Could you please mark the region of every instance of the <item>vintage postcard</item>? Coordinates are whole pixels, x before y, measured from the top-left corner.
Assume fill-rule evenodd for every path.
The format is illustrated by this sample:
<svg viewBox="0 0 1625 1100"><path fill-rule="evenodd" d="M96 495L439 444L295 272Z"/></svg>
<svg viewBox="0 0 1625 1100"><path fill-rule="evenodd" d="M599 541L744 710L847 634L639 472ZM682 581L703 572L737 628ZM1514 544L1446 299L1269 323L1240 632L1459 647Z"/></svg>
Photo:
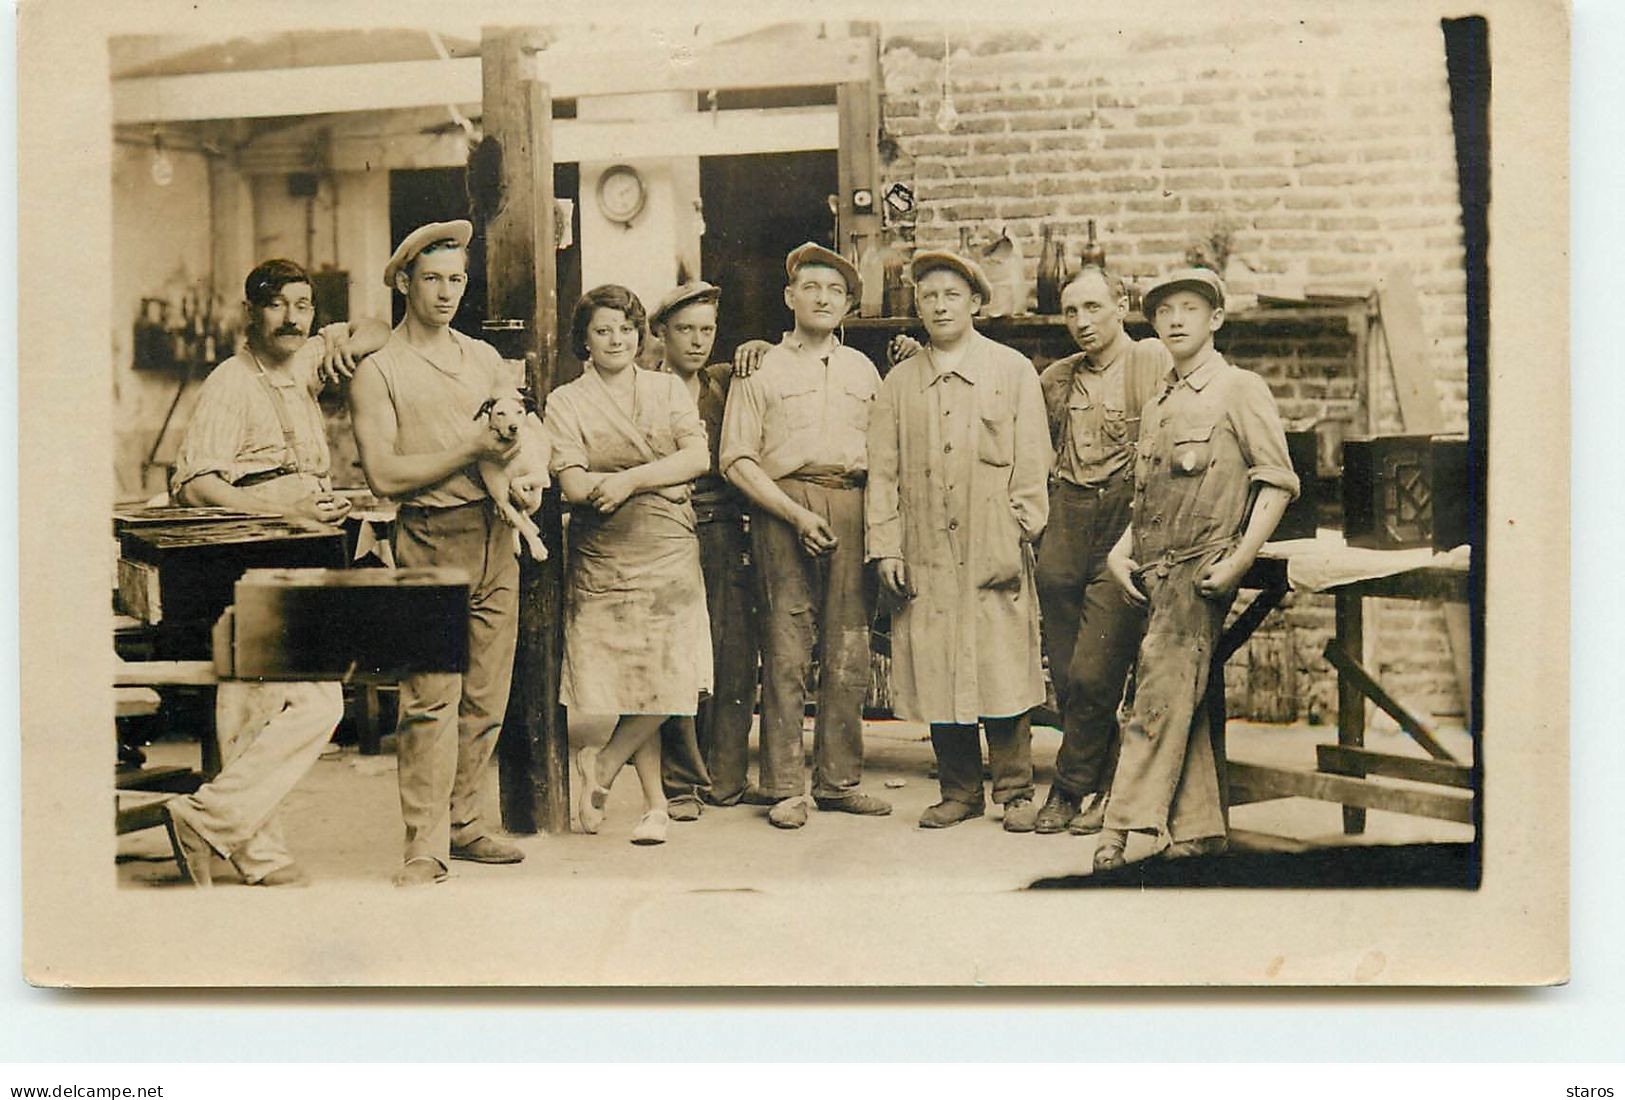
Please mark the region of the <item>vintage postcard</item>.
<svg viewBox="0 0 1625 1100"><path fill-rule="evenodd" d="M32 0L19 13L23 973L41 986L679 986L1538 985L1568 979L1568 855L1567 359L1568 10L1561 3L1115 4L1063 12L933 5L745 6L333 5L325 9Z"/></svg>

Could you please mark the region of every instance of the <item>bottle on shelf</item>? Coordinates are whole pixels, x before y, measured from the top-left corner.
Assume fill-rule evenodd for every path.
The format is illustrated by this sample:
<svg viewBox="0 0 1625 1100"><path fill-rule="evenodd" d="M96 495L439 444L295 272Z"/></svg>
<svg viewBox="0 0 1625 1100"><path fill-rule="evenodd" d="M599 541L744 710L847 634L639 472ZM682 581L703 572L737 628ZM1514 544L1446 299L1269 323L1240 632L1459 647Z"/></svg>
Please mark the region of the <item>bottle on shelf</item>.
<svg viewBox="0 0 1625 1100"><path fill-rule="evenodd" d="M1065 277L1065 263L1060 244L1055 238L1050 224L1046 222L1041 227L1041 241L1036 280L1037 309L1040 314L1053 315L1060 313L1060 290Z"/></svg>
<svg viewBox="0 0 1625 1100"><path fill-rule="evenodd" d="M1106 255L1097 238L1095 219L1087 219L1087 238L1080 256L1080 266L1094 266L1104 269L1106 265Z"/></svg>

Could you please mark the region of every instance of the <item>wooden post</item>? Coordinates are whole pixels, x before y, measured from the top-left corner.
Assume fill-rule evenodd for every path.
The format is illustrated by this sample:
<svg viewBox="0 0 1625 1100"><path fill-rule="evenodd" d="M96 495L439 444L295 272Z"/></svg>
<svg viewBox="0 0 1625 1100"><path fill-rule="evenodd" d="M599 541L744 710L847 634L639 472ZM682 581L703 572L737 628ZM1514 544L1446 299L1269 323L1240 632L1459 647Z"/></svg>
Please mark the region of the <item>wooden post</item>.
<svg viewBox="0 0 1625 1100"><path fill-rule="evenodd" d="M836 86L838 121L837 179L840 191L838 209L838 238L834 243L834 250L846 254L852 234L872 236L879 233L881 226L880 168L877 147L880 123L878 42L871 33L865 39L871 62L869 80L840 83ZM854 207L853 197L858 190L869 191L870 207L861 212Z"/></svg>
<svg viewBox="0 0 1625 1100"><path fill-rule="evenodd" d="M557 326L551 100L549 89L525 64L527 31L487 27L482 34L483 132L499 156L497 201L484 214L488 308L495 340L505 356L525 359L527 383L541 410L556 378ZM570 823L567 761L568 739L565 715L558 702L562 646L563 550L560 500L555 490L548 490L538 519L550 558L543 564L521 557L519 604L519 637L509 703L498 747L503 824L511 833L568 832Z"/></svg>

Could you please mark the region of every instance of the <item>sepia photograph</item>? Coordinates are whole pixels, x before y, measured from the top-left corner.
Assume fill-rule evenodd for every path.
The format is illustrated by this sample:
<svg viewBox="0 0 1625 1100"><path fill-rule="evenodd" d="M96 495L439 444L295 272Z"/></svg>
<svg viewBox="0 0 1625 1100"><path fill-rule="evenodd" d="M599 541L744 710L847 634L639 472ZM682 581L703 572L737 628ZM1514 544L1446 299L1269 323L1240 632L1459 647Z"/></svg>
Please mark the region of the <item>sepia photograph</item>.
<svg viewBox="0 0 1625 1100"><path fill-rule="evenodd" d="M101 297L66 313L25 290L22 335L75 350L67 388L55 357L22 358L23 516L61 518L59 542L23 542L24 973L41 986L1545 984L1567 979L1567 466L1542 457L1532 419L1566 436L1567 354L1561 303L1544 337L1520 323L1565 291L1563 207L1506 202L1560 187L1502 149L1566 146L1566 13L1541 3L1109 6L1057 16L877 7L815 22L806 11L616 13L495 5L291 13L225 3L190 18L97 17L65 98L44 58L74 40L71 3L34 3L19 26L24 245L31 206L71 238L48 262ZM28 438L70 397L93 404L106 435L72 445L73 499L30 488ZM28 156L30 110L81 105L60 163ZM60 221L80 181L96 216ZM1510 572L1546 552L1555 573Z"/></svg>

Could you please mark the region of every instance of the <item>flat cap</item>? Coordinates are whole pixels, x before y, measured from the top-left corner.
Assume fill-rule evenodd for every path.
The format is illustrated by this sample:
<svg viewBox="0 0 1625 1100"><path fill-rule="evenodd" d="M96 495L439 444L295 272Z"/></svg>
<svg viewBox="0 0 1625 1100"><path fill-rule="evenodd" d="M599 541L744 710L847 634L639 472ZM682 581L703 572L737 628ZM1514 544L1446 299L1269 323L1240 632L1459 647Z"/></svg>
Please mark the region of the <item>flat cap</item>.
<svg viewBox="0 0 1625 1100"><path fill-rule="evenodd" d="M913 279L917 286L921 276L934 270L950 270L961 276L986 303L992 299L992 289L986 274L976 262L951 251L943 250L926 250L915 253L910 268Z"/></svg>
<svg viewBox="0 0 1625 1100"><path fill-rule="evenodd" d="M834 268L841 273L847 284L849 296L855 299L861 296L861 281L855 266L839 253L812 242L806 242L786 255L786 276L793 281L800 268L810 264Z"/></svg>
<svg viewBox="0 0 1625 1100"><path fill-rule="evenodd" d="M1146 291L1142 299L1142 314L1149 319L1153 317L1159 303L1175 291L1192 291L1204 297L1217 309L1223 309L1225 302L1225 287L1218 274L1207 268L1188 268L1172 271Z"/></svg>
<svg viewBox="0 0 1625 1100"><path fill-rule="evenodd" d="M428 246L442 240L455 240L459 246L466 248L473 234L473 224L466 219L446 222L429 223L414 230L403 239L390 258L384 270L384 284L392 289L395 287L395 275L420 254Z"/></svg>
<svg viewBox="0 0 1625 1100"><path fill-rule="evenodd" d="M721 294L720 288L702 280L693 280L673 288L664 296L649 316L649 326L653 329L663 324L671 314L690 304L698 302L718 302Z"/></svg>

